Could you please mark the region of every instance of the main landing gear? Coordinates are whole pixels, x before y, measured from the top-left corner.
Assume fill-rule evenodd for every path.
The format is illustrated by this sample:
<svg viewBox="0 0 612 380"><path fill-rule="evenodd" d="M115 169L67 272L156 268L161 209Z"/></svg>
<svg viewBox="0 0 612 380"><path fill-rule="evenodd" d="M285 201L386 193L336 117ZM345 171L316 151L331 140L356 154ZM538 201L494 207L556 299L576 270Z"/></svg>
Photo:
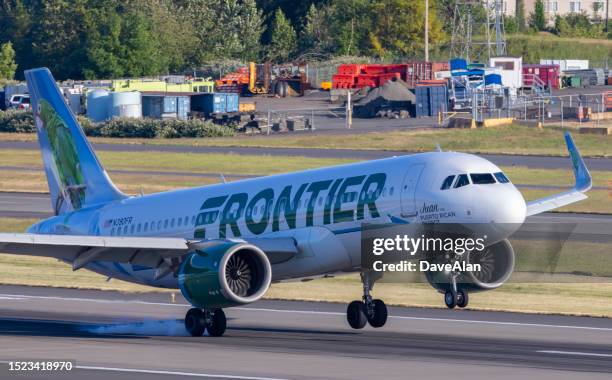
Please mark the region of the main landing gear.
<svg viewBox="0 0 612 380"><path fill-rule="evenodd" d="M361 329L368 323L373 327L377 328L385 325L388 315L387 308L384 302L379 299L372 299L370 292L376 279L373 278L372 272L362 272L361 277L364 293L362 301L355 300L350 303L347 308L347 320L350 326L355 329Z"/></svg>
<svg viewBox="0 0 612 380"><path fill-rule="evenodd" d="M467 307L469 302L469 298L467 290L462 289L458 289L457 284L457 277L461 274L458 272L454 272L450 274L451 288L444 293L444 301L447 307L450 309L457 307L463 308Z"/></svg>
<svg viewBox="0 0 612 380"><path fill-rule="evenodd" d="M196 308L192 308L187 313L185 319L185 329L193 336L202 336L206 330L210 336L217 337L222 336L226 329L226 316L222 309L206 310Z"/></svg>

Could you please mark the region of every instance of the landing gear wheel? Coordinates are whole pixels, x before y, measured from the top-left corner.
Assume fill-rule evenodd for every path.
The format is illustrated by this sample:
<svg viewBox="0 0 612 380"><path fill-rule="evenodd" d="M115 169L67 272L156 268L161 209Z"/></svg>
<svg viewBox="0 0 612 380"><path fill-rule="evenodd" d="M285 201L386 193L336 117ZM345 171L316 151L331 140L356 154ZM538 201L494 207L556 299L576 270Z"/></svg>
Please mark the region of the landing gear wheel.
<svg viewBox="0 0 612 380"><path fill-rule="evenodd" d="M206 330L208 331L209 335L215 337L219 337L223 335L226 330L226 317L224 311L221 309L216 309L211 312L209 322L206 326Z"/></svg>
<svg viewBox="0 0 612 380"><path fill-rule="evenodd" d="M372 327L377 328L384 326L387 320L388 315L387 308L384 302L380 299L376 299L372 301L371 309L372 313L368 313L368 322Z"/></svg>
<svg viewBox="0 0 612 380"><path fill-rule="evenodd" d="M455 308L456 305L457 307L457 297L454 293L450 291L446 291L444 297L444 301L446 305L449 309L451 309Z"/></svg>
<svg viewBox="0 0 612 380"><path fill-rule="evenodd" d="M469 300L468 292L463 290L459 290L457 293L457 305L458 307L463 308L467 307Z"/></svg>
<svg viewBox="0 0 612 380"><path fill-rule="evenodd" d="M366 310L365 305L362 301L353 301L348 305L346 314L347 316L347 320L350 326L355 329L361 329L365 326L368 321L366 314Z"/></svg>
<svg viewBox="0 0 612 380"><path fill-rule="evenodd" d="M196 308L191 308L187 313L185 319L185 327L191 336L202 336L206 328L206 320L204 312L200 309Z"/></svg>

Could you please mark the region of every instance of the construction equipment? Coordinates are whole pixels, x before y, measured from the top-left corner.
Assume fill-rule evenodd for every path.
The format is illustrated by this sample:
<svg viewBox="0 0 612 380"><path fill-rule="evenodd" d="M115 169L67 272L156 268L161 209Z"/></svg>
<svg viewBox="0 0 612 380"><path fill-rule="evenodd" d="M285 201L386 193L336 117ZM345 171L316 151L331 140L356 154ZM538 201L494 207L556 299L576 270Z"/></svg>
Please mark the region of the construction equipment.
<svg viewBox="0 0 612 380"><path fill-rule="evenodd" d="M272 78L274 94L280 97L303 96L305 91L309 85L306 76L304 65L287 64L285 65L281 65L275 66L272 70Z"/></svg>
<svg viewBox="0 0 612 380"><path fill-rule="evenodd" d="M233 93L237 93L243 95L248 95L265 94L269 93L271 84L270 67L270 63L258 64L250 62L247 67L240 67L237 71L227 74L216 82L216 89L218 92Z"/></svg>

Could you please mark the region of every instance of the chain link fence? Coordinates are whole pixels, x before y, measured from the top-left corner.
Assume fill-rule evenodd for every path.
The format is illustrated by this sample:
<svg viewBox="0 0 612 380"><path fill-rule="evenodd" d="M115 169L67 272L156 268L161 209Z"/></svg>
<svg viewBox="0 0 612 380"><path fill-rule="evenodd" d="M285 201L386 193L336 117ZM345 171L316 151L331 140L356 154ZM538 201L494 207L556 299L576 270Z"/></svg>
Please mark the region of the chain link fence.
<svg viewBox="0 0 612 380"><path fill-rule="evenodd" d="M347 122L346 113L346 109L342 107L336 108L320 108L285 109L279 110L275 109L261 110L257 112L254 119L245 125L242 132L249 133L259 133L268 135L276 133L306 131L304 132L314 131L320 126L324 125L328 128L332 123L340 127L345 126Z"/></svg>

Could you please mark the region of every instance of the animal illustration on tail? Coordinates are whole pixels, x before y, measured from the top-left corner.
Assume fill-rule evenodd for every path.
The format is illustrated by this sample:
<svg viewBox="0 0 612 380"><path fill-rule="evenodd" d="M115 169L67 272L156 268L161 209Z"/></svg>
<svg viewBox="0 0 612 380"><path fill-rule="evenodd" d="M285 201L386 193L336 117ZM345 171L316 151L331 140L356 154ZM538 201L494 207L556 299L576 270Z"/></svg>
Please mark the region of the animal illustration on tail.
<svg viewBox="0 0 612 380"><path fill-rule="evenodd" d="M86 194L85 191L86 187L75 143L70 130L63 120L59 116L50 104L46 100L41 99L38 105L38 109L36 115L36 122L40 123L40 127L46 131L50 146L53 152L53 159L55 166L55 175L61 187L62 197L58 198L58 201L69 200L74 210L80 209L84 202ZM56 209L59 209L61 205L56 205Z"/></svg>

